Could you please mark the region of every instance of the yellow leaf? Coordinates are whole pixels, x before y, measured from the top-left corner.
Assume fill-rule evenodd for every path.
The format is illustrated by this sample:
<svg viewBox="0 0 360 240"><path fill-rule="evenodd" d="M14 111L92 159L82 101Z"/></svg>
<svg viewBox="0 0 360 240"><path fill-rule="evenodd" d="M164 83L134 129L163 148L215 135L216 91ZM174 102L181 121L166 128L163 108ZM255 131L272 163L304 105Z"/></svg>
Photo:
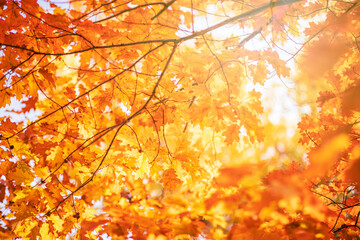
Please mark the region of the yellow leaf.
<svg viewBox="0 0 360 240"><path fill-rule="evenodd" d="M54 214L51 214L48 219L52 222L54 227L57 231L61 232L63 229L64 220L62 219L58 216Z"/></svg>
<svg viewBox="0 0 360 240"><path fill-rule="evenodd" d="M141 156L139 158L140 165L139 170L135 173L135 177L136 179L141 178L143 178L149 175L150 171L150 166L148 157L144 154L141 154Z"/></svg>
<svg viewBox="0 0 360 240"><path fill-rule="evenodd" d="M28 166L26 163L19 161L21 162L18 162L15 172L11 172L9 175L9 178L13 180L15 180L16 184L23 184L27 185L31 183L32 182L34 178L33 175Z"/></svg>
<svg viewBox="0 0 360 240"><path fill-rule="evenodd" d="M49 225L46 221L45 223L43 223L40 229L40 233L41 237L42 240L50 240L54 239L53 236L53 234L49 232Z"/></svg>

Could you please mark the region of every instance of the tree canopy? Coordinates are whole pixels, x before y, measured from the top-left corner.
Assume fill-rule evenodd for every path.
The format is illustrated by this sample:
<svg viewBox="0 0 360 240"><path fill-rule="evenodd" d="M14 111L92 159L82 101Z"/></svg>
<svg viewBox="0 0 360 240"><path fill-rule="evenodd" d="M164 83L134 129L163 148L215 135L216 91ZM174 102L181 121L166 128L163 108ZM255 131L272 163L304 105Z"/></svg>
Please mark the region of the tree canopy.
<svg viewBox="0 0 360 240"><path fill-rule="evenodd" d="M0 212L0 239L149 239L356 239L360 234L360 198L360 42L360 1L320 0L170 0L166 1L146 0L0 0Z"/></svg>

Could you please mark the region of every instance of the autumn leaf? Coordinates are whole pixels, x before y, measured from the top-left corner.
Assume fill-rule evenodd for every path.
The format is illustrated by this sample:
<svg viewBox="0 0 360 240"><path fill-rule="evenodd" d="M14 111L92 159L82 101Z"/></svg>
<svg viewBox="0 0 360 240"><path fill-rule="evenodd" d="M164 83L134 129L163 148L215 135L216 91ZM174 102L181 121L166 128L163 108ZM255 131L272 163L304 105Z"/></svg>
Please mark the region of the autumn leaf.
<svg viewBox="0 0 360 240"><path fill-rule="evenodd" d="M15 131L17 128L17 124L13 122L8 118L5 118L4 120L3 118L0 126L0 133L1 131L3 137L4 133L11 132Z"/></svg>
<svg viewBox="0 0 360 240"><path fill-rule="evenodd" d="M348 181L352 181L356 183L358 186L360 179L358 174L360 167L360 158L353 160L352 164L349 167L345 172L346 177Z"/></svg>
<svg viewBox="0 0 360 240"><path fill-rule="evenodd" d="M342 110L344 113L344 114L348 115L352 112L359 112L360 110L359 104L358 104L360 101L359 95L360 97L360 85L356 85L358 86L353 86L349 88L349 89L345 91L343 98Z"/></svg>
<svg viewBox="0 0 360 240"><path fill-rule="evenodd" d="M38 99L37 95L36 97L31 97L27 100L23 102L26 106L22 109L23 112L27 112L31 109L35 109L35 105Z"/></svg>
<svg viewBox="0 0 360 240"><path fill-rule="evenodd" d="M12 180L14 180L16 184L24 184L28 185L32 182L34 177L28 166L23 162L19 162L16 166L15 171L12 172L8 174L8 177Z"/></svg>
<svg viewBox="0 0 360 240"><path fill-rule="evenodd" d="M164 171L163 176L161 182L164 184L164 188L170 190L168 191L173 191L179 188L182 183L182 181L178 178L176 173L174 169L170 168L172 169L166 169L168 170Z"/></svg>
<svg viewBox="0 0 360 240"><path fill-rule="evenodd" d="M280 0L274 1L187 1L183 0L153 1L138 0L126 2L85 0L43 3L34 0L0 1L0 157L0 200L3 204L0 234L1 239L100 239L193 239L306 239L355 238L358 234L359 176L359 71L360 58L358 33L360 29L360 9L357 2Z"/></svg>
<svg viewBox="0 0 360 240"><path fill-rule="evenodd" d="M54 88L56 87L55 80L52 74L46 69L40 69L39 72L45 79L49 84L50 82L50 86Z"/></svg>
<svg viewBox="0 0 360 240"><path fill-rule="evenodd" d="M226 137L226 142L227 144L231 144L235 141L239 141L240 139L239 135L240 133L240 126L235 124L226 129L226 132L225 130L224 134Z"/></svg>
<svg viewBox="0 0 360 240"><path fill-rule="evenodd" d="M318 102L320 106L322 106L328 101L336 97L336 96L333 92L327 91L323 92L320 92L319 94L320 96L318 97L317 102Z"/></svg>
<svg viewBox="0 0 360 240"><path fill-rule="evenodd" d="M221 168L219 171L219 175L218 177L214 179L216 185L220 187L224 187L237 186L239 181L247 175L251 175L254 174L257 169L261 168L261 166L256 164L244 164L242 165L237 167L233 166L226 168Z"/></svg>
<svg viewBox="0 0 360 240"><path fill-rule="evenodd" d="M350 144L350 140L348 136L344 134L340 134L338 135L332 136L325 140L323 144L319 148L312 151L309 156L310 160L310 165L308 171L309 176L321 176L331 169L335 163L341 157L341 153L348 148Z"/></svg>
<svg viewBox="0 0 360 240"><path fill-rule="evenodd" d="M5 197L6 185L1 184L0 187L0 201L3 201Z"/></svg>

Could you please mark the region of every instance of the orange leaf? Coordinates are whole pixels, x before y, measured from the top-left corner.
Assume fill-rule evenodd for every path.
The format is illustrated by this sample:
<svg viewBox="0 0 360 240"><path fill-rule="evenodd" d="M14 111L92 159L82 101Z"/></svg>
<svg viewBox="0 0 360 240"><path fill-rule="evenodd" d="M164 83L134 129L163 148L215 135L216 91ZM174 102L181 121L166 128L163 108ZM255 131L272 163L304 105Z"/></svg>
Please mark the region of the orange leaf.
<svg viewBox="0 0 360 240"><path fill-rule="evenodd" d="M168 191L173 191L179 187L182 183L182 181L178 178L175 170L171 168L166 170L165 170L161 181L164 185L164 188L170 190Z"/></svg>
<svg viewBox="0 0 360 240"><path fill-rule="evenodd" d="M229 167L220 169L219 174L219 176L215 179L214 180L217 186L222 187L226 187L237 186L240 179L241 180L244 176L253 174L260 166L257 164L245 164L237 167Z"/></svg>
<svg viewBox="0 0 360 240"><path fill-rule="evenodd" d="M39 70L39 74L40 72L43 76L50 84L53 88L56 88L56 82L54 78L53 74L51 74L47 69L43 69L43 68Z"/></svg>
<svg viewBox="0 0 360 240"><path fill-rule="evenodd" d="M224 133L222 134L226 137L225 142L229 145L230 145L235 141L239 141L240 139L239 135L240 131L240 126L237 124L232 124L231 126L227 127Z"/></svg>

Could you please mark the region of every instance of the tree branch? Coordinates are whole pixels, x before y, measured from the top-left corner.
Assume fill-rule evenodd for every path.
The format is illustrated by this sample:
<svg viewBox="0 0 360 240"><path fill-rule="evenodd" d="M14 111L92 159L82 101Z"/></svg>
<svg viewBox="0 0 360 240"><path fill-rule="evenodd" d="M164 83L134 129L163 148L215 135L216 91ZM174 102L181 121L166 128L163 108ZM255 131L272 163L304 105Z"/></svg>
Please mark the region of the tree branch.
<svg viewBox="0 0 360 240"><path fill-rule="evenodd" d="M153 5L163 5L165 10L166 7L167 9L167 4L163 2L152 2L154 3L150 3L139 5L137 6L132 8L126 9L106 18L96 21L94 21L94 23L98 23L106 21L116 17L124 13L135 10L139 8L145 7ZM174 1L176 0L172 0Z"/></svg>
<svg viewBox="0 0 360 240"><path fill-rule="evenodd" d="M163 9L160 10L155 16L150 19L153 20L159 16L160 15L172 5L176 0L171 0L171 1L165 4L164 5Z"/></svg>
<svg viewBox="0 0 360 240"><path fill-rule="evenodd" d="M65 53L50 53L38 51L32 50L34 49L29 49L25 47L13 45L12 44L0 43L1 46L6 46L8 47L20 49L31 52L35 54L40 54L50 56L59 56L75 54L84 52L96 49L100 49L118 47L124 47L137 45L141 44L158 43L166 43L173 42L173 43L186 41L200 36L231 23L240 19L249 17L264 11L268 9L273 7L287 5L304 0L280 0L280 1L269 3L241 14L230 18L212 26L206 29L199 31L187 36L181 38L175 39L157 39L141 41L126 43L107 45L101 46L93 46L89 48L74 51Z"/></svg>

